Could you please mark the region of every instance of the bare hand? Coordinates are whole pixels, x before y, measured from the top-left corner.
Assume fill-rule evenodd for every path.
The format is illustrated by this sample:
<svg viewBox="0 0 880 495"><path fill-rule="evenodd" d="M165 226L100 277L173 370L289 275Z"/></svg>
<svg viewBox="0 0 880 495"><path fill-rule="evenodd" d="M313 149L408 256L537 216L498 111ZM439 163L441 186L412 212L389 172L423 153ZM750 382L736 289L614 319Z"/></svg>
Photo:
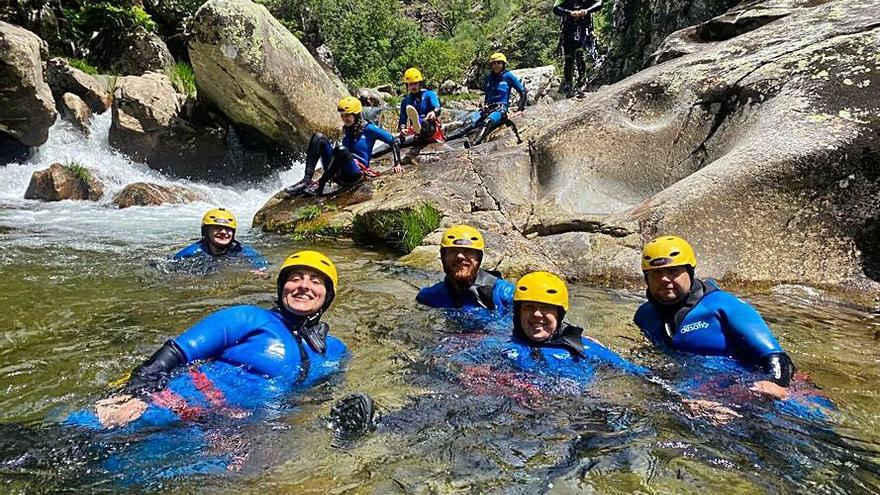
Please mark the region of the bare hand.
<svg viewBox="0 0 880 495"><path fill-rule="evenodd" d="M261 278L267 278L270 274L268 270L266 269L250 269L249 271L253 274Z"/></svg>
<svg viewBox="0 0 880 495"><path fill-rule="evenodd" d="M399 136L400 140L404 140L406 138L407 134L406 129L401 129L399 133Z"/></svg>
<svg viewBox="0 0 880 495"><path fill-rule="evenodd" d="M393 170L394 173L402 173L404 170L403 166L399 164L397 165L395 165L392 170Z"/></svg>
<svg viewBox="0 0 880 495"><path fill-rule="evenodd" d="M140 399L124 395L116 395L100 401L96 402L96 411L99 420L104 427L111 428L118 426L123 426L137 419L144 413L147 408L147 403Z"/></svg>
<svg viewBox="0 0 880 495"><path fill-rule="evenodd" d="M789 394L788 389L780 386L770 381L762 380L752 384L750 390L760 395L769 396L778 399L783 400L787 398Z"/></svg>
<svg viewBox="0 0 880 495"><path fill-rule="evenodd" d="M425 117L425 120L431 121L436 120L436 115L434 111L431 111L427 113Z"/></svg>
<svg viewBox="0 0 880 495"><path fill-rule="evenodd" d="M729 422L736 417L741 417L741 415L735 411L714 401L704 400L684 400L683 402L696 417L703 417L717 424L723 425Z"/></svg>

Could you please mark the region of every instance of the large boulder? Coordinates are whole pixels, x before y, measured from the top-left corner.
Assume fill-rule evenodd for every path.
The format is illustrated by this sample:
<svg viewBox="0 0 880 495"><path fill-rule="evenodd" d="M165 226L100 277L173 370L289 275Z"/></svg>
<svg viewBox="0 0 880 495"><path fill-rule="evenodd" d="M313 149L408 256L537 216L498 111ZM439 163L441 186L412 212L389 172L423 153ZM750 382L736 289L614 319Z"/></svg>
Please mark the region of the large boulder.
<svg viewBox="0 0 880 495"><path fill-rule="evenodd" d="M168 72L174 64L174 58L163 40L155 33L140 31L131 35L127 49L123 50L119 59L115 61L114 67L118 73L129 75L139 75L149 72Z"/></svg>
<svg viewBox="0 0 880 495"><path fill-rule="evenodd" d="M522 81L527 89L527 104L532 105L540 101L548 95L554 82L556 82L556 70L553 65L512 70L511 72Z"/></svg>
<svg viewBox="0 0 880 495"><path fill-rule="evenodd" d="M58 201L70 199L75 200L85 200L96 201L103 196L103 184L94 174L87 169L79 165L70 165L66 166L59 163L54 163L47 169L34 172L25 194L25 199L33 199L47 201Z"/></svg>
<svg viewBox="0 0 880 495"><path fill-rule="evenodd" d="M165 186L143 182L136 182L128 185L113 197L112 203L121 209L133 206L153 206L165 204L184 204L198 201L202 201L206 199L203 195L195 191L179 186Z"/></svg>
<svg viewBox="0 0 880 495"><path fill-rule="evenodd" d="M189 53L199 86L199 98L207 98L234 122L256 129L272 141L294 148L301 148L315 131L331 135L338 134L340 126L336 106L337 100L347 95L343 84L334 76L328 75L295 36L288 31L262 6L247 0L208 0L196 13L193 19Z"/></svg>
<svg viewBox="0 0 880 495"><path fill-rule="evenodd" d="M107 91L105 85L94 77L72 66L64 58L52 58L47 65L46 79L56 100L60 100L65 93L71 93L83 99L88 105L92 112L101 114L110 108L112 100L111 94Z"/></svg>
<svg viewBox="0 0 880 495"><path fill-rule="evenodd" d="M211 178L224 173L228 155L225 143L228 129L215 125L194 125L182 117L185 96L178 94L165 74L148 72L142 76L126 76L118 79L112 109L112 122L109 134L110 145L136 160L144 162L153 169L187 178Z"/></svg>
<svg viewBox="0 0 880 495"><path fill-rule="evenodd" d="M0 133L5 133L27 146L39 146L47 141L49 128L55 121L57 114L49 86L45 83L43 75L44 60L49 57L46 43L34 34L22 28L0 21L0 90Z"/></svg>

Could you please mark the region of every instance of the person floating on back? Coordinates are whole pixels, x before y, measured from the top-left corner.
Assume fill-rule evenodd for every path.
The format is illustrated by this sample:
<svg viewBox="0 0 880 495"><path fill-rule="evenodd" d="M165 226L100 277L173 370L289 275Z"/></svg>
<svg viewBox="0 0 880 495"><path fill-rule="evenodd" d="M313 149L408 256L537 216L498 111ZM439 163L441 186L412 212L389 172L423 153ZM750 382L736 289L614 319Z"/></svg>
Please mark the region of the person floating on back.
<svg viewBox="0 0 880 495"><path fill-rule="evenodd" d="M485 245L483 237L477 229L466 225L459 225L448 228L443 234L440 245L441 262L446 276L443 281L429 287L422 288L418 293L416 299L418 303L437 308L465 308L470 307L494 310L512 307L514 288L511 283L501 278L499 273L491 273L480 269Z"/></svg>
<svg viewBox="0 0 880 495"><path fill-rule="evenodd" d="M645 244L642 254L642 269L646 280L648 301L640 306L634 316L634 322L654 345L661 348L706 356L728 356L748 367L753 367L762 372L765 378L752 384L752 391L784 399L795 371L794 365L765 322L752 306L731 294L720 289L714 280L704 281L695 277L696 257L692 247L683 239L673 236L661 236Z"/></svg>
<svg viewBox="0 0 880 495"><path fill-rule="evenodd" d="M486 77L484 86L485 96L483 105L481 109L470 114L465 124L447 135L447 140L452 140L469 134L475 131L477 132L472 144L476 145L482 143L490 133L508 120L509 102L511 91L515 90L520 94L516 112L523 112L527 99L527 89L520 80L507 69L507 58L503 53L495 52L489 58L491 70Z"/></svg>
<svg viewBox="0 0 880 495"><path fill-rule="evenodd" d="M202 219L201 228L201 239L179 251L173 257L174 261L201 257L220 258L239 258L247 260L253 269L263 272L268 269L269 263L257 250L236 240L237 220L231 212L223 208L216 208L205 213Z"/></svg>
<svg viewBox="0 0 880 495"><path fill-rule="evenodd" d="M320 133L314 133L309 143L306 159L304 176L301 181L285 189L288 194L322 195L328 182L333 182L343 187L356 184L366 177L372 177L378 174L369 167L375 141L381 141L391 146L394 172L398 173L403 171L400 161L400 144L398 139L380 127L364 119L362 115L363 106L357 98L349 96L339 100L337 109L343 122L343 137L341 143L334 145L327 137ZM318 181L312 181L319 160L323 163L324 171Z"/></svg>
<svg viewBox="0 0 880 495"><path fill-rule="evenodd" d="M403 77L407 90L407 94L401 102L399 116L399 128L402 147L420 143L440 142L445 141L439 119L441 108L441 103L437 95L434 91L424 88L424 79L421 71L414 67L406 70Z"/></svg>

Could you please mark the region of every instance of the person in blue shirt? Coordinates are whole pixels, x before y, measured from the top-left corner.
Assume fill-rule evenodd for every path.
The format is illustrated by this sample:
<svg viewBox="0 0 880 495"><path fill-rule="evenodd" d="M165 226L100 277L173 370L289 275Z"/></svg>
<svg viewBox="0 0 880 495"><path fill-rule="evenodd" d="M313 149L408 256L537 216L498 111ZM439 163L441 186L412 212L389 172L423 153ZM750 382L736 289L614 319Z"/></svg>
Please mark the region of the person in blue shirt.
<svg viewBox="0 0 880 495"><path fill-rule="evenodd" d="M221 207L207 211L203 216L201 226L201 239L179 251L173 257L174 261L206 256L215 258L219 257L242 258L248 261L253 269L260 272L265 272L269 265L266 259L255 249L236 240L235 235L237 228L237 220L231 212Z"/></svg>
<svg viewBox="0 0 880 495"><path fill-rule="evenodd" d="M634 322L654 345L660 348L705 356L726 356L745 366L761 372L764 378L753 383L751 389L755 392L782 399L788 395L787 390L796 368L765 322L753 307L731 294L720 289L714 281L704 281L695 277L696 257L692 247L683 239L673 236L661 236L646 244L642 253L642 269L646 280L648 301L640 306L634 316Z"/></svg>
<svg viewBox="0 0 880 495"><path fill-rule="evenodd" d="M339 100L337 108L343 122L343 137L341 143L334 145L327 137L320 133L314 133L308 146L303 180L285 189L289 195L303 194L312 195L323 195L327 182L333 182L343 187L353 185L359 182L365 177L371 177L377 174L369 168L375 142L380 141L390 145L392 150L393 170L397 174L403 171L400 158L400 144L398 139L380 127L364 119L362 115L363 106L357 98L349 96ZM319 159L323 163L324 172L317 182L312 180Z"/></svg>
<svg viewBox="0 0 880 495"><path fill-rule="evenodd" d="M410 146L417 143L425 143L444 140L439 119L441 108L441 103L435 91L423 88L424 78L419 68L412 67L405 71L403 78L407 88L407 94L400 103L399 124L400 138L402 142L401 147Z"/></svg>
<svg viewBox="0 0 880 495"><path fill-rule="evenodd" d="M482 308L491 310L512 308L514 288L511 283L500 278L500 274L480 270L485 244L483 237L477 229L466 225L456 225L444 231L440 245L441 261L445 275L444 281L418 291L416 302L435 308Z"/></svg>
<svg viewBox="0 0 880 495"><path fill-rule="evenodd" d="M145 362L134 370L119 391L107 399L98 402L94 410L83 411L68 418L67 424L91 427L98 429L130 426L157 425L197 418L205 413L255 409L294 391L306 389L341 370L350 353L344 343L328 333L330 327L320 319L332 303L338 290L338 277L335 264L323 254L313 251L300 251L289 256L282 265L276 284L276 304L273 310L255 306L233 306L212 313L181 334L169 340Z"/></svg>
<svg viewBox="0 0 880 495"><path fill-rule="evenodd" d="M478 130L472 144L480 144L495 129L507 121L511 91L516 90L519 94L517 112L523 112L527 99L527 90L521 81L506 68L508 62L504 53L496 52L489 57L491 70L485 80L484 88L485 94L483 108L470 114L466 123L447 136L448 140L456 139Z"/></svg>

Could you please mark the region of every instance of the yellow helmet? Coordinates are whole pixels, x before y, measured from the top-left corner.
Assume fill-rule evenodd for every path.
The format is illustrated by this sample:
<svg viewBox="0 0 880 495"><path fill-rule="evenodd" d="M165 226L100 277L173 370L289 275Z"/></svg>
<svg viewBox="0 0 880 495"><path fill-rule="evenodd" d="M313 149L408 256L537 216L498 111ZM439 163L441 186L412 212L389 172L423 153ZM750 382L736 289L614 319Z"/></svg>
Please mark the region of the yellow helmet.
<svg viewBox="0 0 880 495"><path fill-rule="evenodd" d="M422 74L418 68L413 67L406 70L403 77L403 81L406 83L411 83L422 82L424 79Z"/></svg>
<svg viewBox="0 0 880 495"><path fill-rule="evenodd" d="M359 99L351 96L340 99L337 106L337 110L342 113L355 114L361 113L363 107Z"/></svg>
<svg viewBox="0 0 880 495"><path fill-rule="evenodd" d="M494 52L496 53L491 54L489 58L490 63L499 61L505 63L507 65L508 61L506 57L503 53L499 52Z"/></svg>
<svg viewBox="0 0 880 495"><path fill-rule="evenodd" d="M205 213L202 219L202 227L213 225L229 227L236 231L237 228L237 221L233 214L229 211L222 208L216 208Z"/></svg>
<svg viewBox="0 0 880 495"><path fill-rule="evenodd" d="M569 310L569 300L567 287L564 281L552 273L540 271L527 274L520 278L515 284L514 302L533 302L544 303L560 307L566 312Z"/></svg>
<svg viewBox="0 0 880 495"><path fill-rule="evenodd" d="M485 248L485 243L483 237L479 231L471 226L463 225L457 225L447 229L443 234L440 245L441 249L454 247L471 249L483 252Z"/></svg>
<svg viewBox="0 0 880 495"><path fill-rule="evenodd" d="M649 271L661 268L681 266L685 266L696 267L696 258L692 247L684 239L674 236L662 236L652 240L645 245L642 254L642 271Z"/></svg>
<svg viewBox="0 0 880 495"><path fill-rule="evenodd" d="M333 262L325 255L315 251L308 250L297 252L289 256L282 265L279 275L279 284L283 285L286 281L286 277L282 277L293 267L305 267L313 269L326 276L333 286L329 287L335 292L338 285L338 276L336 268Z"/></svg>

